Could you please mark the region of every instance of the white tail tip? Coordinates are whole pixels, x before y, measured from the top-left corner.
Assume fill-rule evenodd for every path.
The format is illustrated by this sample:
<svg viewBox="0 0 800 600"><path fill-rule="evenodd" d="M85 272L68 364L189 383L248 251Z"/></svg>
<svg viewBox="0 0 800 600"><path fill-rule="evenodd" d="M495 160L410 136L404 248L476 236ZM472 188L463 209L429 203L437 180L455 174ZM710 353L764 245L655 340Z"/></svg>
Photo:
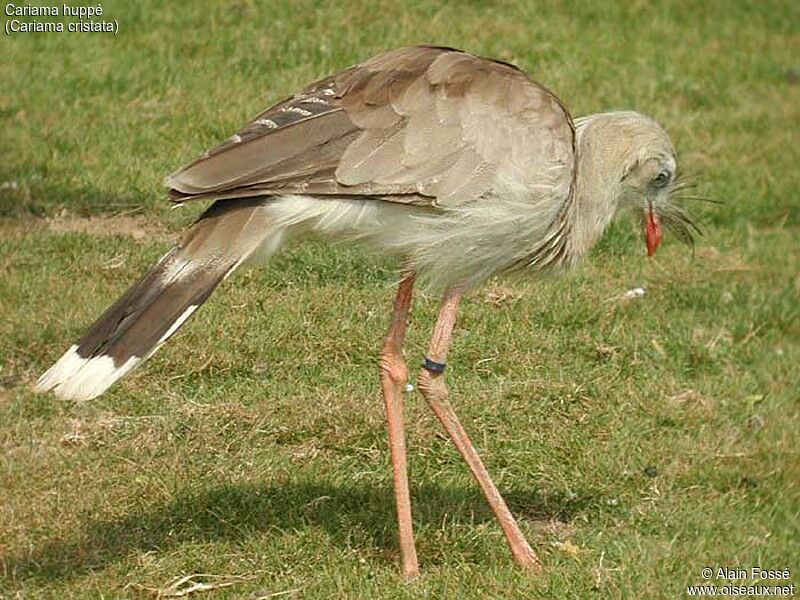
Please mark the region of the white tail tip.
<svg viewBox="0 0 800 600"><path fill-rule="evenodd" d="M50 369L41 376L34 387L35 392L40 393L52 390L59 398L75 400L88 400L99 396L115 382L131 370L142 360L138 357L133 356L120 366L115 366L113 359L109 356L99 356L87 359L80 356L77 351L78 345L73 345Z"/></svg>

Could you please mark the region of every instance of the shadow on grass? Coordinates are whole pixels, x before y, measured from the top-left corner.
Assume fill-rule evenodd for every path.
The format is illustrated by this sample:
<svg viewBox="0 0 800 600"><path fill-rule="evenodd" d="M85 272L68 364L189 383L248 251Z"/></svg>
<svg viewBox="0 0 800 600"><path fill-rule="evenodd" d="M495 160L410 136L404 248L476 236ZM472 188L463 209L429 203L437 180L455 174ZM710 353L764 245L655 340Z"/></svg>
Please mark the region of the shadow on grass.
<svg viewBox="0 0 800 600"><path fill-rule="evenodd" d="M331 537L333 543L351 547L361 545L366 550L378 549L387 553L387 560L393 560L397 550L394 497L391 489L341 486L307 483L290 483L282 485L237 484L181 494L168 504L152 506L145 511L132 513L117 519L90 521L70 539L52 540L22 556L8 556L0 561L0 565L12 580L58 580L105 567L136 551L162 551L189 542L238 541L273 532L277 535L288 529L302 529L312 525L322 527ZM416 525L439 527L444 513L477 522L494 519L477 488L441 488L434 486L421 486L411 491ZM569 521L574 514L593 502L590 497L577 501L558 496L544 496L537 492L516 491L505 495L512 512L527 519ZM367 535L352 536L354 529Z"/></svg>

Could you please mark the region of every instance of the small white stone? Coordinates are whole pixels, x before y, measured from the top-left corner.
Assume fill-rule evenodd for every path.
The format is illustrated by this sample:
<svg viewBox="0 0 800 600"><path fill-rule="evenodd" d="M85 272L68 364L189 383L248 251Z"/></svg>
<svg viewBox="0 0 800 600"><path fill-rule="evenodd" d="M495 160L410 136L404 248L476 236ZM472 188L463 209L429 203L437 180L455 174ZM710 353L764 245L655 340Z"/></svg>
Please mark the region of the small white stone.
<svg viewBox="0 0 800 600"><path fill-rule="evenodd" d="M645 289L641 287L636 287L627 291L623 294L623 298L626 299L640 298L645 296Z"/></svg>
<svg viewBox="0 0 800 600"><path fill-rule="evenodd" d="M410 383L407 383L404 388L404 391L408 393L412 392L414 390L414 386Z"/></svg>

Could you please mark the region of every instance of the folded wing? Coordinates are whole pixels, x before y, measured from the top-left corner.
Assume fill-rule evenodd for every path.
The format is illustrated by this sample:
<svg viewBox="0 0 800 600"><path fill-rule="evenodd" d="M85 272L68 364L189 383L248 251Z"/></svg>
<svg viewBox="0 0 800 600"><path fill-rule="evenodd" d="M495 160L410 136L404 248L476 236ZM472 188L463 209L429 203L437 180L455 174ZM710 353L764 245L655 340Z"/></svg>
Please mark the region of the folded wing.
<svg viewBox="0 0 800 600"><path fill-rule="evenodd" d="M461 205L486 196L526 195L533 201L565 202L570 196L574 175L574 132L570 116L554 95L513 66L446 48L423 46L394 50L320 81L258 115L238 133L165 180L175 201L287 194L326 196L368 197L397 202L445 207Z"/></svg>

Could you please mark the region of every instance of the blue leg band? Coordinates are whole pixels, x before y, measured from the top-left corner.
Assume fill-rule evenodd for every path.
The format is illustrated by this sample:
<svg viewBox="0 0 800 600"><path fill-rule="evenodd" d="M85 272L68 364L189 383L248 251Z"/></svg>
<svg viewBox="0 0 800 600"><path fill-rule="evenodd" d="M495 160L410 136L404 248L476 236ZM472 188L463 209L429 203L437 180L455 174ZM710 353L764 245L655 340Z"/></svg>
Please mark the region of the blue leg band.
<svg viewBox="0 0 800 600"><path fill-rule="evenodd" d="M446 363L440 363L433 361L426 357L425 357L421 367L433 373L439 374L443 373L446 367Z"/></svg>

